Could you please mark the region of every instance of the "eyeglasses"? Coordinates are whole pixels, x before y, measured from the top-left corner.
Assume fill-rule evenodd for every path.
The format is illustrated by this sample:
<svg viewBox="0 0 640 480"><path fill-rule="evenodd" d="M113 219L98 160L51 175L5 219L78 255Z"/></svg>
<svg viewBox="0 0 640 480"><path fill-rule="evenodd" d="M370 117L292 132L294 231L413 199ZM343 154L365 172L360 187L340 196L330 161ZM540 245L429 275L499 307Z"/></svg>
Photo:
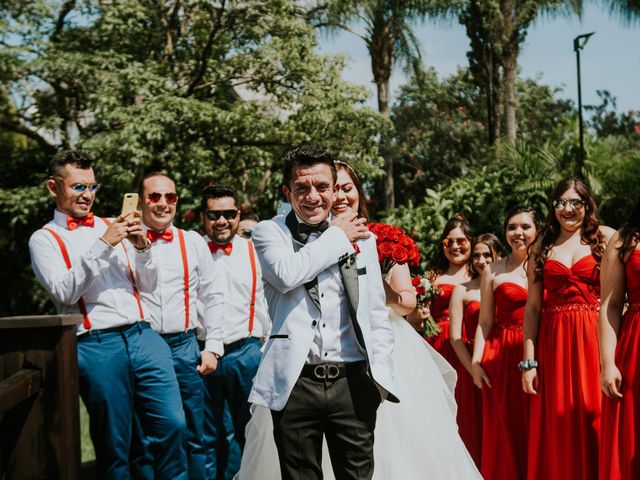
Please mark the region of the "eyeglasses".
<svg viewBox="0 0 640 480"><path fill-rule="evenodd" d="M244 228L246 229L243 229L239 232L240 236L246 239L250 239L252 236L252 229L248 228Z"/></svg>
<svg viewBox="0 0 640 480"><path fill-rule="evenodd" d="M576 209L582 207L586 202L581 199L565 199L559 198L561 199L555 199L551 202L554 209L559 210L563 209L568 205L572 207L572 209Z"/></svg>
<svg viewBox="0 0 640 480"><path fill-rule="evenodd" d="M446 238L442 241L442 245L446 248L451 248L455 245L460 246L458 247L463 248L467 246L469 242L467 238L465 237L462 237L458 238Z"/></svg>
<svg viewBox="0 0 640 480"><path fill-rule="evenodd" d="M236 217L238 213L238 209L230 209L228 210L209 210L205 212L206 218L211 221L217 221L221 216L228 220L232 220Z"/></svg>
<svg viewBox="0 0 640 480"><path fill-rule="evenodd" d="M178 200L178 196L176 192L161 193L157 192L153 192L146 195L146 197L150 203L154 204L159 202L163 196L167 204L171 205L175 204Z"/></svg>
<svg viewBox="0 0 640 480"><path fill-rule="evenodd" d="M63 177L56 175L54 176L59 179L75 193L78 194L82 193L88 189L90 193L95 193L101 188L101 184L95 183L91 184L77 183L69 184L64 181Z"/></svg>
<svg viewBox="0 0 640 480"><path fill-rule="evenodd" d="M480 253L474 253L472 256L473 259L479 259L482 257L484 257L486 259L492 259L493 257L492 253L490 252L481 252L483 253L478 252Z"/></svg>

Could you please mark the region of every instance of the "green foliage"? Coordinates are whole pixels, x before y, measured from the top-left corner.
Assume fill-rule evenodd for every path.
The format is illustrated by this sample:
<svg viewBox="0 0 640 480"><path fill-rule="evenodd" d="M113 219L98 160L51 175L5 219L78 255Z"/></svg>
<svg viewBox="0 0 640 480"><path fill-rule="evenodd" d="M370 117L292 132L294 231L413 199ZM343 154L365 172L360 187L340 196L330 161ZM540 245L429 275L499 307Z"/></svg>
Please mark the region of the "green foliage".
<svg viewBox="0 0 640 480"><path fill-rule="evenodd" d="M35 294L26 251L28 236L51 216L51 204L42 186L48 157L59 148L79 147L94 153L97 180L104 184L95 209L100 215L113 215L119 208L123 192L134 190L140 177L148 170L164 170L176 180L181 198L177 224L196 229L199 194L205 184L213 182L228 183L238 189L241 202L251 204L264 218L273 215L280 193L282 153L303 142L316 142L351 162L367 177L380 175L379 138L391 125L372 109L364 107L366 92L341 80L343 58L316 54L316 32L296 2L285 0L262 0L250 2L141 2L132 0L67 2L41 1L0 3L0 126L11 133L11 149L0 150L1 167L7 175L0 186L0 198L6 229L0 236L8 262L27 298ZM10 290L2 312L43 311L38 295L35 307Z"/></svg>
<svg viewBox="0 0 640 480"><path fill-rule="evenodd" d="M386 213L385 222L400 226L412 234L419 246L423 259L422 270L433 262L436 248L439 248L439 237L446 222L456 213L462 213L469 220L475 234L489 232L502 233L502 222L507 211L512 207L518 205L530 205L535 207L538 212L545 212L544 201L547 193L542 184L536 189L531 187L525 188L517 182L521 175L516 166L505 167L493 171L486 167L475 168L463 177L459 177L435 189L427 189L426 194L417 206L411 202Z"/></svg>

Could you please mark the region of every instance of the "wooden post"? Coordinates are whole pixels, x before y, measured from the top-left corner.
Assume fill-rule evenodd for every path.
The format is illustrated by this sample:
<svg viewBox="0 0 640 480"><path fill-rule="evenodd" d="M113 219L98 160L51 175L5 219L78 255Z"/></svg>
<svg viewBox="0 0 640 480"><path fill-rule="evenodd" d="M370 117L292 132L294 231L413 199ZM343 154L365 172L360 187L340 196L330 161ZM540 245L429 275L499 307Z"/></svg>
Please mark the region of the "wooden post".
<svg viewBox="0 0 640 480"><path fill-rule="evenodd" d="M80 463L78 370L75 332L82 319L81 315L54 315L48 316L9 317L0 318L0 478L9 480L51 478L68 479L78 479Z"/></svg>

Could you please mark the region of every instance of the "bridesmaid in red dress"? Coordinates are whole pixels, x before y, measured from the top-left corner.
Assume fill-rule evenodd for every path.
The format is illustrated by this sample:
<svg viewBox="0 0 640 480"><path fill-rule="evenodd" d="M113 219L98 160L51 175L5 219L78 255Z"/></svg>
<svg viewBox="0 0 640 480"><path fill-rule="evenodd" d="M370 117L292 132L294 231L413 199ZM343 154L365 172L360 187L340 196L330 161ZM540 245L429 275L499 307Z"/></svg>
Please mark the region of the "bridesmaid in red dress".
<svg viewBox="0 0 640 480"><path fill-rule="evenodd" d="M459 284L466 282L471 278L467 265L471 252L471 247L470 243L473 236L469 223L462 214L456 214L449 220L445 226L440 239L441 245L436 254L435 263L435 271L436 275L435 283L439 288L441 294L434 298L430 310L432 316L441 331L438 335L428 339L429 343L457 370L461 369L449 339L449 304L454 287ZM456 388L456 399L460 389Z"/></svg>
<svg viewBox="0 0 640 480"><path fill-rule="evenodd" d="M472 363L473 382L482 390L482 401L483 423L481 471L484 478L494 480L516 480L525 478L527 469L527 450L529 407L529 397L522 392L520 376L516 366L522 355L523 338L522 325L527 297L527 278L525 267L528 247L536 237L538 219L534 209L527 207L515 207L507 213L504 229L506 240L512 251L509 255L487 267L481 276L481 308L479 322L476 332Z"/></svg>
<svg viewBox="0 0 640 480"><path fill-rule="evenodd" d="M602 406L599 478L603 480L628 480L640 478L640 460L637 453L640 443L640 253L640 205L639 201L628 223L612 237L602 260L602 274L601 278L602 298L599 320L599 332L601 359L601 387L605 395ZM629 305L623 315L625 292L628 298Z"/></svg>
<svg viewBox="0 0 640 480"><path fill-rule="evenodd" d="M450 327L450 340L453 348L459 360L465 371L459 372L458 385L460 392L457 415L457 421L460 435L476 464L480 469L482 433L482 392L474 385L471 373L471 355L473 351L474 337L478 321L480 306L480 276L483 270L491 263L500 259L503 248L501 243L495 235L488 233L481 235L475 239L470 264L472 279L468 282L459 285L454 288L449 307Z"/></svg>
<svg viewBox="0 0 640 480"><path fill-rule="evenodd" d="M578 178L569 178L560 182L552 194L547 224L532 247L528 266L529 296L526 307L524 331L524 359L520 364L524 392L532 394L529 446L528 480L585 480L598 478L598 466L601 396L599 381L599 363L597 323L600 288L599 262L607 242L614 230L600 225L597 219L595 201L585 184Z"/></svg>

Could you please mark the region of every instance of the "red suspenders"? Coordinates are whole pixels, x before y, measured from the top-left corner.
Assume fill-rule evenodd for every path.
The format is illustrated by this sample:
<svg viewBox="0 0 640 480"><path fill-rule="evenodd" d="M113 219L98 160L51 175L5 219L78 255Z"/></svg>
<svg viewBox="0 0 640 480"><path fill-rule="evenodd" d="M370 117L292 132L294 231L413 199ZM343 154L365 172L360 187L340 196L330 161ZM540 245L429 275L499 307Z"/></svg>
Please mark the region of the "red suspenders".
<svg viewBox="0 0 640 480"><path fill-rule="evenodd" d="M251 333L253 329L254 320L255 312L255 304L256 292L257 284L256 286L257 276L254 249L251 241L249 239L248 243L249 255L252 273L252 287L250 308L249 325L249 333Z"/></svg>
<svg viewBox="0 0 640 480"><path fill-rule="evenodd" d="M183 231L181 229L177 229L183 265L184 289L185 318L185 331L189 330L190 307L189 286L189 272L188 261Z"/></svg>
<svg viewBox="0 0 640 480"><path fill-rule="evenodd" d="M120 242L124 250L127 261L129 273L134 295L139 309L140 318L143 319L144 317L142 306L134 275L126 248L122 242ZM43 229L49 232L55 239L60 249L65 264L69 270L72 268L68 251L61 237L54 230L44 226ZM81 296L78 301L78 305L83 317L83 325L85 329L89 330L91 329L91 325L84 300ZM104 218L100 219L108 226L111 222Z"/></svg>

